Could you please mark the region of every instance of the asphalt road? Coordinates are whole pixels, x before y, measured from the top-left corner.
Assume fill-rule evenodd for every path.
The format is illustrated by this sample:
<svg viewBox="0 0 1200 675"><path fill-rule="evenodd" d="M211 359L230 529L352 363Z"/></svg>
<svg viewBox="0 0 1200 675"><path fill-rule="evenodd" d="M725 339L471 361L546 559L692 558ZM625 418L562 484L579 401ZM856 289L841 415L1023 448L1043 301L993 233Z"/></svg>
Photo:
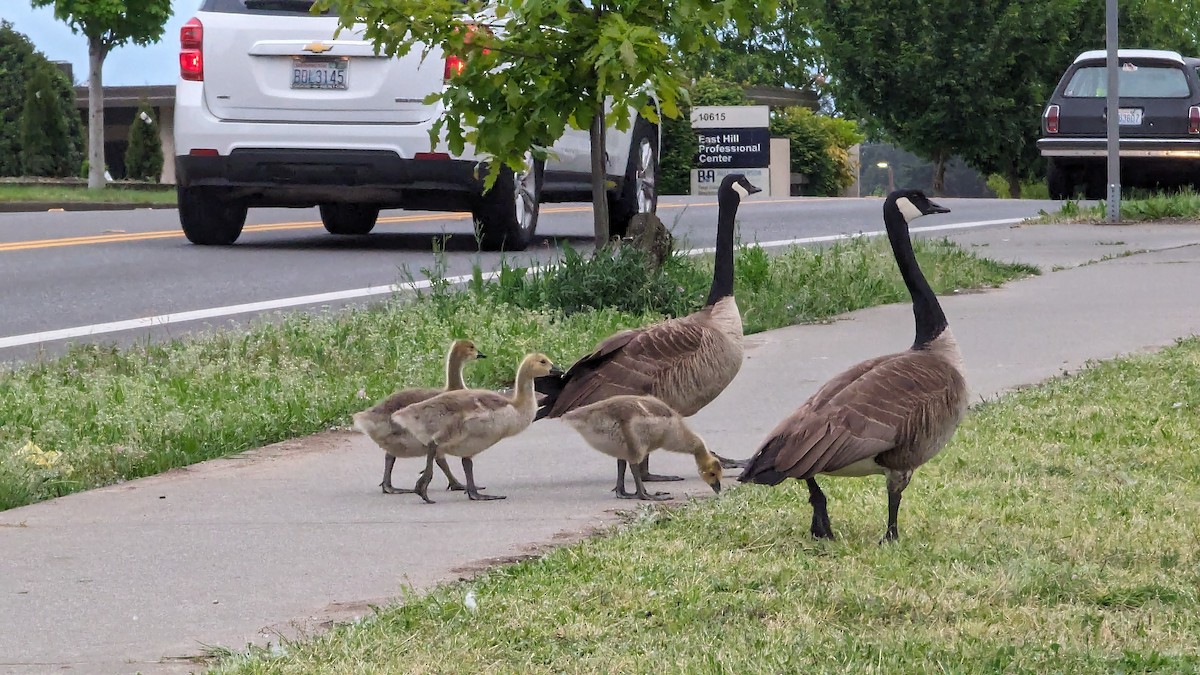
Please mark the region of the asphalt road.
<svg viewBox="0 0 1200 675"><path fill-rule="evenodd" d="M174 209L144 209L130 211L0 213L0 361L28 360L40 353L59 351L68 340L112 342L172 335L246 319L274 309L364 302L410 275L421 280L432 263L434 241L443 241L447 275L468 274L475 263L490 271L497 266L501 254L478 253L466 214L386 211L372 235L341 238L325 233L315 209L252 209L245 232L234 247L191 246L182 236ZM766 242L881 230L881 199L769 198L744 202L739 214L742 240ZM508 255L517 264L554 258L565 241L578 248L591 248L590 208L584 204L544 205L536 241L526 252ZM686 247L710 247L715 240L716 201L705 197L672 197L661 200L659 214ZM1057 207L1054 202L940 199L953 213L921 219L922 227L1026 217Z"/></svg>

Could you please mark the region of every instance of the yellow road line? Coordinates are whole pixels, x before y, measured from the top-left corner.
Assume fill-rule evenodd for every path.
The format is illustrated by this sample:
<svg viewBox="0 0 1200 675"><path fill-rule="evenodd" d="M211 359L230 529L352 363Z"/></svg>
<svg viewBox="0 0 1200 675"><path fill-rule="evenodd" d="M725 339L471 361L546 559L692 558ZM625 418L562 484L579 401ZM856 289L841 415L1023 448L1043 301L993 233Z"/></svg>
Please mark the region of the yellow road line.
<svg viewBox="0 0 1200 675"><path fill-rule="evenodd" d="M135 233L109 233L96 235L0 243L0 252L32 250L71 246L151 240L184 236L180 229ZM385 217L378 220L379 224L455 220L465 220L470 218L470 213L454 212ZM316 228L322 226L321 221L299 221L271 224L247 225L242 232L261 232ZM569 213L577 213L591 211L589 207L558 207L544 208L541 212L546 214ZM675 209L716 206L717 202L702 202L687 204L661 204L659 209ZM743 205L782 203L790 200L760 200L747 202Z"/></svg>

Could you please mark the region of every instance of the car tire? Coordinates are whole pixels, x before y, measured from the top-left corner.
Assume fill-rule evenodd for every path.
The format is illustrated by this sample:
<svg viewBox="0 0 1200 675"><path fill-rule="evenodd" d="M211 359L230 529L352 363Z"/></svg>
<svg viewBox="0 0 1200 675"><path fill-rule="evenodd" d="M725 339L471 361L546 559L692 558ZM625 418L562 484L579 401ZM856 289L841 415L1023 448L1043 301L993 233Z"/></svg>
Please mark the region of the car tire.
<svg viewBox="0 0 1200 675"><path fill-rule="evenodd" d="M1047 161L1047 182L1050 199L1057 200L1072 199L1075 195L1075 187L1070 171L1062 166L1052 158Z"/></svg>
<svg viewBox="0 0 1200 675"><path fill-rule="evenodd" d="M630 220L639 213L655 213L657 204L657 181L659 165L659 136L657 126L640 117L635 122L631 139L630 151L625 174L619 194L609 193L609 234L613 237L623 237L627 232Z"/></svg>
<svg viewBox="0 0 1200 675"><path fill-rule="evenodd" d="M247 214L247 205L223 198L221 191L212 189L177 186L177 200L180 222L186 238L193 244L204 245L231 245L237 240L244 226Z"/></svg>
<svg viewBox="0 0 1200 675"><path fill-rule="evenodd" d="M376 224L380 210L378 206L346 203L329 203L318 206L322 222L325 228L329 233L337 235L364 235L370 233Z"/></svg>
<svg viewBox="0 0 1200 675"><path fill-rule="evenodd" d="M535 233L539 214L544 162L527 154L524 171L516 172L506 166L499 167L500 173L491 189L479 195L473 213L476 233L481 249L491 251L522 251L530 244Z"/></svg>

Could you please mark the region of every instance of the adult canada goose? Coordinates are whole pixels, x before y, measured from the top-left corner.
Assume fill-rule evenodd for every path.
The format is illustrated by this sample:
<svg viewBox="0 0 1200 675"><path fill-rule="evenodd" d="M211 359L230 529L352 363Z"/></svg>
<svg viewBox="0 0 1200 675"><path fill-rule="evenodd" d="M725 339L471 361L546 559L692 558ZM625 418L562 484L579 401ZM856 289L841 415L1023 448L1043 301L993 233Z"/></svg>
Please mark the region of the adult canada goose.
<svg viewBox="0 0 1200 675"><path fill-rule="evenodd" d="M615 490L618 498L652 500L670 499L671 495L665 492L647 493L637 467L653 450L658 449L693 455L702 480L719 494L721 487L722 469L719 459L709 451L703 439L692 431L681 416L660 400L652 396L619 395L569 411L561 416L563 420L578 431L593 448L617 459L617 484ZM632 493L625 490L625 474L627 463L634 465L633 475L636 491Z"/></svg>
<svg viewBox="0 0 1200 675"><path fill-rule="evenodd" d="M951 437L967 408L968 394L959 349L936 297L917 265L908 230L908 222L923 215L949 212L915 189L891 192L883 207L887 234L902 276L912 298L916 330L915 341L909 350L864 361L834 377L771 432L739 477L739 481L775 485L790 477L806 480L813 509L811 532L816 538L834 538L826 508L826 498L814 478L818 473L839 476L886 475L888 498L888 522L884 541L898 540L897 517L902 494L915 469L936 455Z"/></svg>
<svg viewBox="0 0 1200 675"><path fill-rule="evenodd" d="M706 304L695 313L612 335L569 368L563 376L540 378L537 383L538 392L546 395L537 417L559 417L572 410L618 395L654 395L684 417L693 415L717 397L739 372L743 358L741 317L733 294L735 218L741 197L761 191L740 174L730 174L724 178L718 191L719 210L713 279ZM648 473L648 457L637 467L643 481L682 480L676 476L661 476ZM718 457L724 466L733 467L745 464Z"/></svg>
<svg viewBox="0 0 1200 675"><path fill-rule="evenodd" d="M418 402L426 400L446 391L464 390L463 369L467 362L487 357L469 340L455 340L447 353L445 368L445 385L444 389L428 388L410 388L397 391L376 406L353 415L353 426L370 438L385 451L385 462L383 480L381 484L383 493L391 494L412 493L411 489L394 488L391 482L391 476L396 458L424 457L427 450L408 434L393 427L391 420L392 413ZM450 490L465 490L464 486L456 479L443 457L436 461L448 480Z"/></svg>
<svg viewBox="0 0 1200 675"><path fill-rule="evenodd" d="M525 356L517 369L515 394L511 397L489 390L465 389L443 393L395 412L391 418L393 425L411 434L426 450L427 463L413 491L428 503L432 503L427 494L434 462L446 455L461 457L466 480L466 491L470 500L492 500L505 498L498 495L482 495L473 480L473 457L503 439L518 433L531 424L537 409L533 386L533 378L550 374L557 370L549 358L542 354L534 353Z"/></svg>

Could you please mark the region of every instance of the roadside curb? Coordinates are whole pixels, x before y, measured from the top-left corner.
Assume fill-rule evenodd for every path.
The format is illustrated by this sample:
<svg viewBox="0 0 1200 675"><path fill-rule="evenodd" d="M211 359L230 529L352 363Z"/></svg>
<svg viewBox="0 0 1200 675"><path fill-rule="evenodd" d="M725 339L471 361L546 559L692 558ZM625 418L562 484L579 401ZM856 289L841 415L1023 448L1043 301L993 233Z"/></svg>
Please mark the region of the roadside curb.
<svg viewBox="0 0 1200 675"><path fill-rule="evenodd" d="M79 202L75 203L53 202L0 202L0 213L62 211L97 211L147 209L175 209L174 205L160 205L126 202L98 203Z"/></svg>

